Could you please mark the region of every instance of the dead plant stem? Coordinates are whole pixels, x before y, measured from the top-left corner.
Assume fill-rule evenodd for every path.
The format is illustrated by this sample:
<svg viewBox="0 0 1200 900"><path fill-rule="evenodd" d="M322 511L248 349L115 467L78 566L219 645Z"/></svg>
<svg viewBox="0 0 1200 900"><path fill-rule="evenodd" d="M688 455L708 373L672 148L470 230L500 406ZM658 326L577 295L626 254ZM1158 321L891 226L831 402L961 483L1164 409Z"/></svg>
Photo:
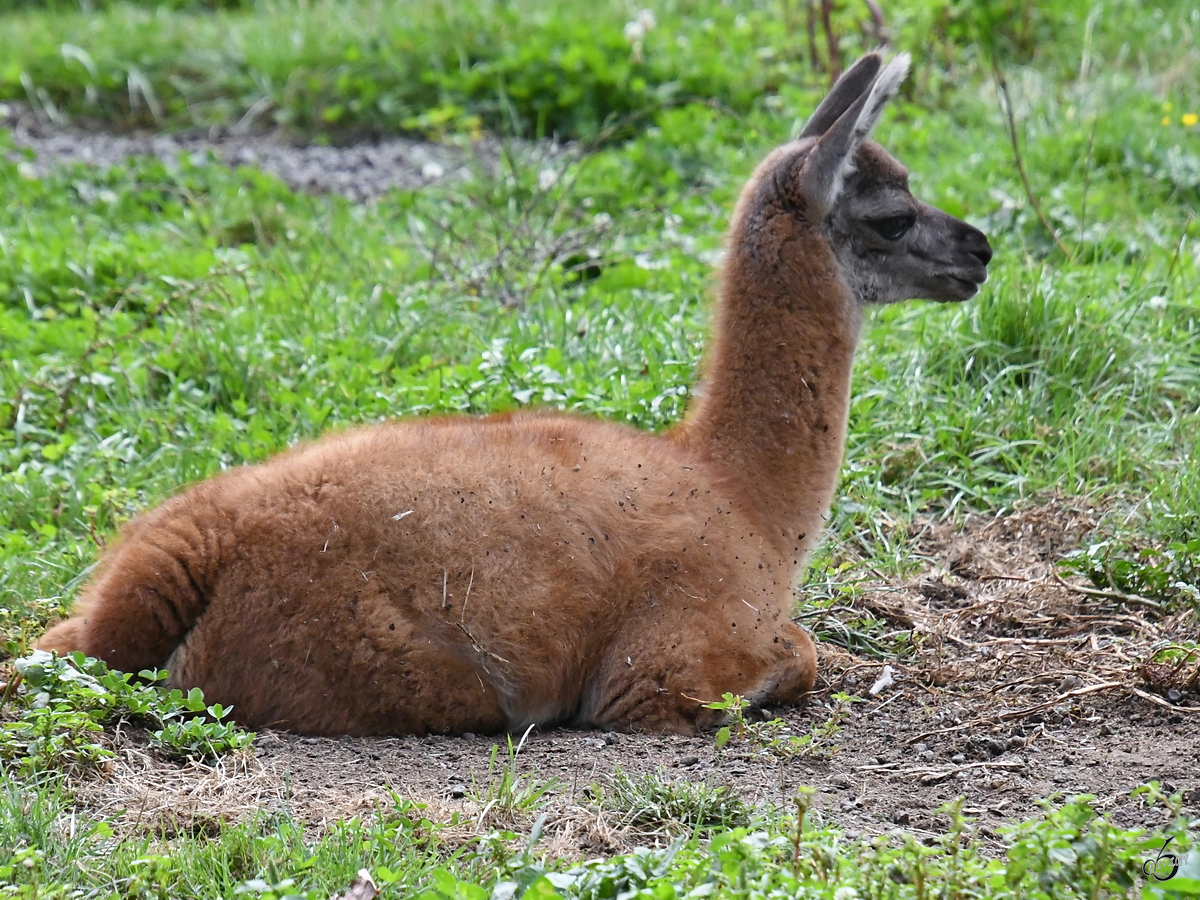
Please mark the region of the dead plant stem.
<svg viewBox="0 0 1200 900"><path fill-rule="evenodd" d="M994 80L1007 132L1013 152L1015 164L1026 196L1037 217L1044 228L1069 261L1074 262L1074 254L1064 242L1045 214L1030 182L1022 153L1006 78L999 64L993 47L991 51L991 61Z"/></svg>
<svg viewBox="0 0 1200 900"><path fill-rule="evenodd" d="M1083 587L1067 583L1056 571L1051 575L1059 585L1073 592L1087 596L1105 599L1109 599L1159 611L1163 609L1162 604L1149 598L1134 594L1130 594L1118 591L1110 591Z"/></svg>

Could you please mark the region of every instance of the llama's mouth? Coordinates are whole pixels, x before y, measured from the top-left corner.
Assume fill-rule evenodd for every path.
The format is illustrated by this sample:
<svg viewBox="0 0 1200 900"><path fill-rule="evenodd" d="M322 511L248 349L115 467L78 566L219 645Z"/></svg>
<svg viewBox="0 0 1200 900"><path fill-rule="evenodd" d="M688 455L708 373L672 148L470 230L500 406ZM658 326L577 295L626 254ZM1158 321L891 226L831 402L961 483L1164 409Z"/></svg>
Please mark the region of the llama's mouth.
<svg viewBox="0 0 1200 900"><path fill-rule="evenodd" d="M945 299L950 302L962 301L971 298L978 292L981 285L986 279L986 272L980 278L946 274L944 278L948 295Z"/></svg>

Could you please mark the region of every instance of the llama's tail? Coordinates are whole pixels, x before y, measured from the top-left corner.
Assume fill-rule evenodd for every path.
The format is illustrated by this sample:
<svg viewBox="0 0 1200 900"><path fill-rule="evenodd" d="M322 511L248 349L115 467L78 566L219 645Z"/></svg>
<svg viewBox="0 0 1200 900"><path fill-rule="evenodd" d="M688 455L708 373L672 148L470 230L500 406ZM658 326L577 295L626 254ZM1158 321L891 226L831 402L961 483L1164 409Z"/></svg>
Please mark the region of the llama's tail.
<svg viewBox="0 0 1200 900"><path fill-rule="evenodd" d="M99 569L76 603L71 617L50 629L37 643L37 648L64 654L75 650L103 660L111 667L128 673L162 666L208 605L209 574L215 570L218 551L211 529L202 527L188 501L194 499L185 494L131 523L119 543L102 560Z"/></svg>

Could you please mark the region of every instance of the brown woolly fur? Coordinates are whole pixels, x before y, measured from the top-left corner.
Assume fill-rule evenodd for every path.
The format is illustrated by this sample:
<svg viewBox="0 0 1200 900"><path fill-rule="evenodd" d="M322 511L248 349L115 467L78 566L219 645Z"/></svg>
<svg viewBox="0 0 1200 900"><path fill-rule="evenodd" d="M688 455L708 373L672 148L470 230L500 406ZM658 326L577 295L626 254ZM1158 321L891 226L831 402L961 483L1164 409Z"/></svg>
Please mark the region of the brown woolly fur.
<svg viewBox="0 0 1200 900"><path fill-rule="evenodd" d="M247 725L316 734L373 734L519 730L530 724L568 723L621 730L688 733L717 721L703 704L731 691L759 704L794 704L813 687L816 660L812 641L791 619L794 582L830 505L843 448L861 303L918 297L965 300L985 278L990 251L982 233L911 198L902 166L865 137L906 71L907 59L869 56L850 69L813 117L822 128L771 153L744 189L734 215L703 388L684 420L662 436L649 435L612 423L549 413L408 420L341 433L201 483L135 520L105 556L69 619L48 631L39 646L61 652L81 650L127 672L165 665L177 687L198 686Z"/></svg>

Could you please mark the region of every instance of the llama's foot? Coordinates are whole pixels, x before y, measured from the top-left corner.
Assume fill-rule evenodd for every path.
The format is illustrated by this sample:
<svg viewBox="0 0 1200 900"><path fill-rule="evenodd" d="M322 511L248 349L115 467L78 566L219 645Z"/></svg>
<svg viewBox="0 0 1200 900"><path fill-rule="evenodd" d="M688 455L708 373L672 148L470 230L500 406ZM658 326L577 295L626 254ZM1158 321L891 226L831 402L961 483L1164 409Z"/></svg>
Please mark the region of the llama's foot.
<svg viewBox="0 0 1200 900"><path fill-rule="evenodd" d="M775 705L795 705L803 701L814 688L817 663L815 647L811 638L802 628L789 621L784 623L776 639L781 652L779 658L766 677L760 684L757 691L745 695L755 706L764 707Z"/></svg>
<svg viewBox="0 0 1200 900"><path fill-rule="evenodd" d="M175 647L185 630L176 609L153 588L135 587L106 596L97 591L98 598L77 603L73 616L49 629L37 642L36 648L63 654L75 651L103 660L111 669L132 673L161 667Z"/></svg>

